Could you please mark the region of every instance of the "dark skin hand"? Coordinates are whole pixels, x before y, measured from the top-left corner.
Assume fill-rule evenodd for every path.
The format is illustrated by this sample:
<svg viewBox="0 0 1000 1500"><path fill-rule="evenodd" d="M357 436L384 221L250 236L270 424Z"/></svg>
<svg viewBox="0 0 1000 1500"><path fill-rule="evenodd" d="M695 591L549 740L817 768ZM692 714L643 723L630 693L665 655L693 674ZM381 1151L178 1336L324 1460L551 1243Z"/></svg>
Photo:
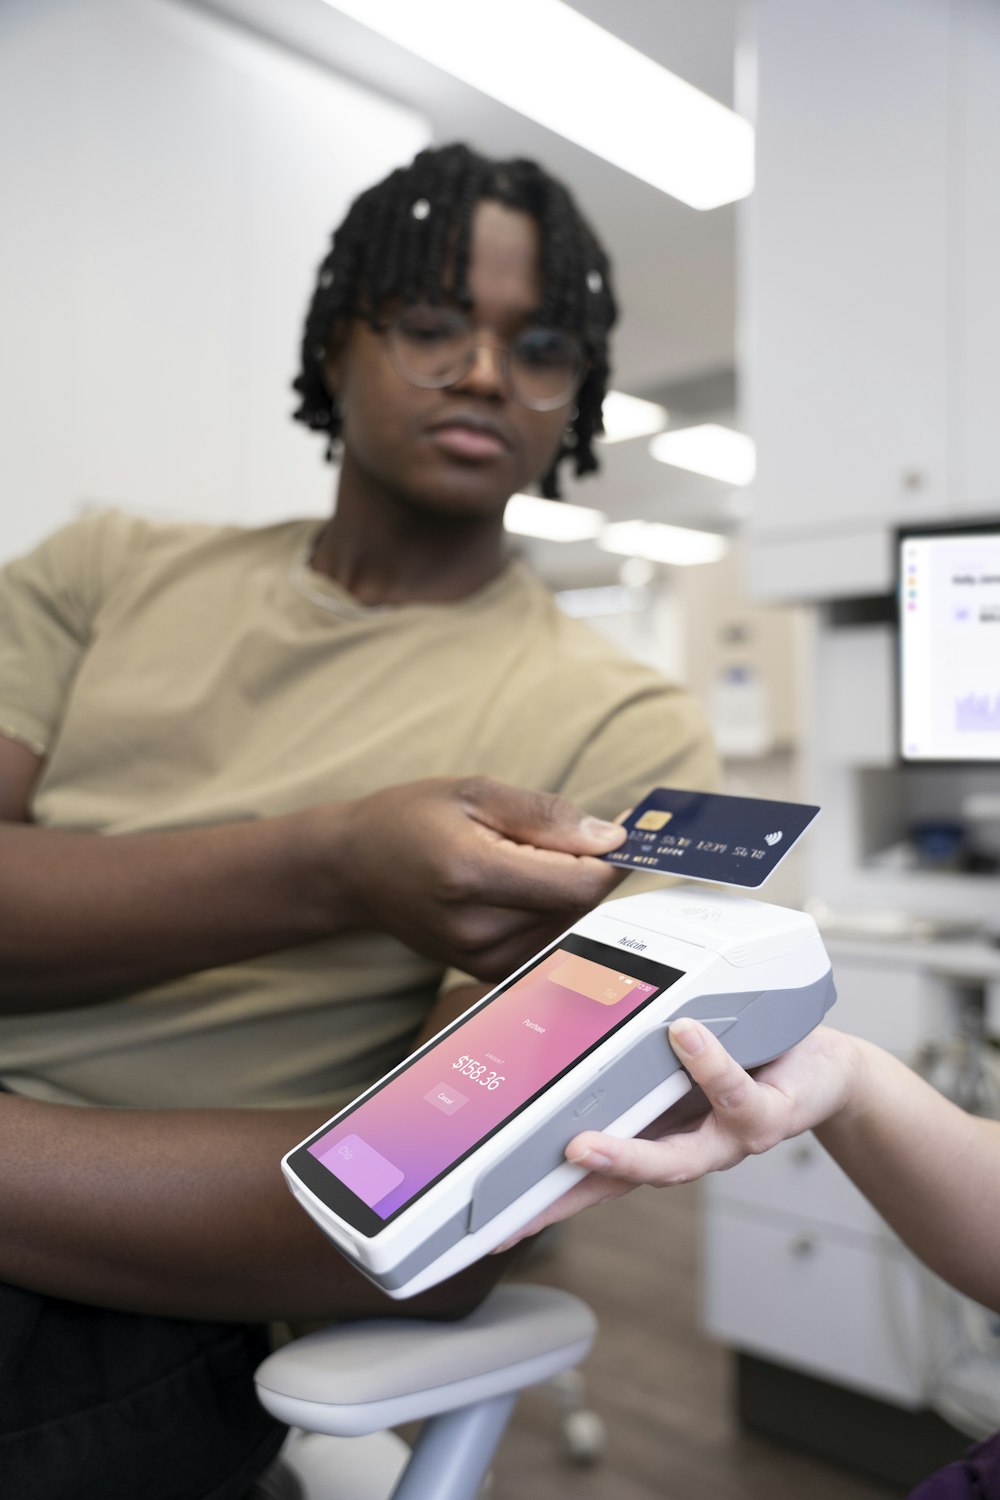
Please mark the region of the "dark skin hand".
<svg viewBox="0 0 1000 1500"><path fill-rule="evenodd" d="M591 857L617 846L623 833L616 825L584 817L561 797L512 789L489 778L437 778L381 791L353 804L330 805L278 818L174 832L116 837L37 828L28 824L28 796L42 763L16 741L0 738L0 1012L14 1013L100 1002L176 976L333 935L350 927L388 931L418 951L489 979L500 977L607 895L619 881L619 871Z"/></svg>
<svg viewBox="0 0 1000 1500"><path fill-rule="evenodd" d="M409 945L441 957L433 930L444 930L451 961L485 979L499 980L618 886L623 872L590 856L616 848L625 835L621 826L582 816L570 803L554 794L520 792L490 778L476 777L457 780L439 779L388 790L352 805L343 846L360 925L385 927Z"/></svg>

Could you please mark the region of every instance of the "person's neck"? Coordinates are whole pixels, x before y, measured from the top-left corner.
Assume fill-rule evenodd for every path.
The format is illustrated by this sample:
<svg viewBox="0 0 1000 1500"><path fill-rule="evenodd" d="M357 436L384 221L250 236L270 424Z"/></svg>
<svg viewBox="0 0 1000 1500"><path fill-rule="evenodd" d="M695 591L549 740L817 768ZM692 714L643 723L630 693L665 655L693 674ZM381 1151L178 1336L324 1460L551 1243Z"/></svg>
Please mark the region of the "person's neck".
<svg viewBox="0 0 1000 1500"><path fill-rule="evenodd" d="M310 561L313 568L334 580L364 606L454 602L471 596L497 576L508 560L501 516L465 517L426 512L383 493L375 494L352 482L350 474L342 471L334 515L321 532Z"/></svg>

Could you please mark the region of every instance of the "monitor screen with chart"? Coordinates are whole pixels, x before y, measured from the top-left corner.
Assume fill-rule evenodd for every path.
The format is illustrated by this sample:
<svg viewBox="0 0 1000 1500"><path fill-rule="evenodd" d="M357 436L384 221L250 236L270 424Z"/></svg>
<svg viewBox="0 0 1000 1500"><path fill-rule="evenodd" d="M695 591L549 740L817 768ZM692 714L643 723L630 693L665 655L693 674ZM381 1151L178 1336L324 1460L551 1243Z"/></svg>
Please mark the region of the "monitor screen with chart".
<svg viewBox="0 0 1000 1500"><path fill-rule="evenodd" d="M1000 525L902 533L899 538L900 706L900 751L903 759L914 762L984 763L1000 761Z"/></svg>

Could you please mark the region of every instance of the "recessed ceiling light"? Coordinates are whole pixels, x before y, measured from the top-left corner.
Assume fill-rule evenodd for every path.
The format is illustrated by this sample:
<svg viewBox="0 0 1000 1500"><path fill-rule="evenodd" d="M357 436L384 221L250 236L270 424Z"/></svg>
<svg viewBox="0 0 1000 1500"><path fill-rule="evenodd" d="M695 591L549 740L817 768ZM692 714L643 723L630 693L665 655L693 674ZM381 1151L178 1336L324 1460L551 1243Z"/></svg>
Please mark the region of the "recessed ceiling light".
<svg viewBox="0 0 1000 1500"><path fill-rule="evenodd" d="M621 584L630 589L639 590L646 588L653 580L656 575L655 565L650 559L630 556L619 566L619 577Z"/></svg>
<svg viewBox="0 0 1000 1500"><path fill-rule="evenodd" d="M669 414L664 406L612 389L605 394L602 410L605 431L600 440L605 443L614 443L651 435L660 431L666 424Z"/></svg>
<svg viewBox="0 0 1000 1500"><path fill-rule="evenodd" d="M749 122L559 0L506 0L499 6L470 5L469 0L327 0L328 4L468 84L696 209L709 209L747 196L753 189L754 132ZM600 104L595 106L595 87L600 87Z"/></svg>
<svg viewBox="0 0 1000 1500"><path fill-rule="evenodd" d="M606 525L598 539L599 548L611 552L679 566L703 564L719 560L728 551L729 541L720 534L636 519Z"/></svg>
<svg viewBox="0 0 1000 1500"><path fill-rule="evenodd" d="M598 536L606 520L605 514L598 510L558 501L518 493L509 498L504 517L504 527L510 532L548 540L564 542L590 540Z"/></svg>
<svg viewBox="0 0 1000 1500"><path fill-rule="evenodd" d="M737 486L751 484L755 474L755 444L749 436L718 424L703 424L660 434L651 441L648 452L658 461Z"/></svg>

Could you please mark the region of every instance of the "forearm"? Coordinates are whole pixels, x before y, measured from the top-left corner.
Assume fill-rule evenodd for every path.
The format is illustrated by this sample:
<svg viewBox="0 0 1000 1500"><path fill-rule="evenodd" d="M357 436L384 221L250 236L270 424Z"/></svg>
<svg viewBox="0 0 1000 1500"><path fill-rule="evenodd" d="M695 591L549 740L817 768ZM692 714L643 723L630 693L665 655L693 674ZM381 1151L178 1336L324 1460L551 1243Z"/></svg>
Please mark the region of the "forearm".
<svg viewBox="0 0 1000 1500"><path fill-rule="evenodd" d="M489 1290L504 1269L504 1258L491 1257L433 1292L404 1305L392 1302L354 1271L293 1200L280 1175L280 1156L323 1121L316 1111L125 1111L54 1106L0 1095L0 1197L5 1225L0 1241L0 1280L69 1300L159 1315L246 1321L313 1319L385 1315L446 1316L468 1311Z"/></svg>
<svg viewBox="0 0 1000 1500"><path fill-rule="evenodd" d="M0 1013L83 1004L110 998L169 978L325 937L346 927L383 931L424 956L488 977L503 977L614 888L621 874L594 857L621 842L623 830L584 815L555 795L520 791L482 777L442 777L379 790L357 800L257 821L165 833L106 837L32 827L4 775L0 759L0 868Z"/></svg>
<svg viewBox="0 0 1000 1500"><path fill-rule="evenodd" d="M856 1041L861 1064L849 1104L815 1131L822 1144L917 1256L951 1284L989 1307L1000 1310L1000 1263L996 1254L997 1226L1000 1222L1000 1123L967 1115L896 1059L870 1043Z"/></svg>
<svg viewBox="0 0 1000 1500"><path fill-rule="evenodd" d="M196 970L230 963L323 937L348 921L347 903L335 882L336 860L317 860L309 819L322 816L326 847L335 849L340 809L324 808L320 812L174 832L106 837L0 823L0 1014L96 1002Z"/></svg>

